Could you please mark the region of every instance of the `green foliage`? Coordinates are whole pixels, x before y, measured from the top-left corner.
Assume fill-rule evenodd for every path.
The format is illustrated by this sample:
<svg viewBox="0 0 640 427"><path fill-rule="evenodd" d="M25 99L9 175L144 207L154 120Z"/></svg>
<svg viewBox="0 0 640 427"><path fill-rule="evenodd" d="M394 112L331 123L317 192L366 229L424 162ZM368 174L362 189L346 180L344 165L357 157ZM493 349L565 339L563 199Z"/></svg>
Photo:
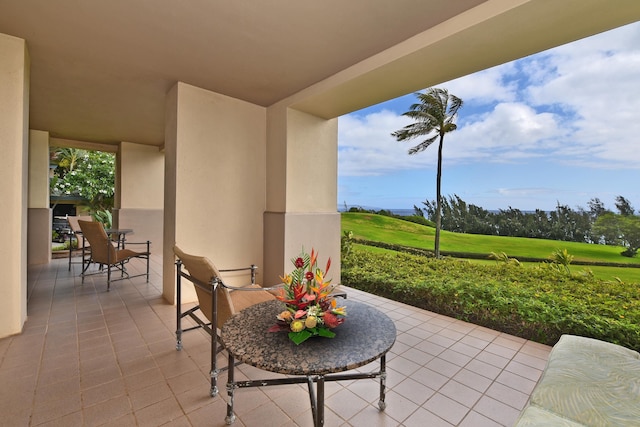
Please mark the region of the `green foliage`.
<svg viewBox="0 0 640 427"><path fill-rule="evenodd" d="M443 230L461 233L538 238L575 242L600 243L625 246L626 250L622 254L629 257L634 256L640 247L640 216L634 216L634 209L622 195L616 198L616 207L620 213L616 214L606 209L598 197L588 201L589 211L579 207L575 210L558 203L555 210L547 212L538 209L533 212L525 212L512 208L491 212L472 204L467 204L458 195L441 198L441 226ZM413 206L415 210L434 220L437 215L437 202L428 200L423 202L426 208L422 209Z"/></svg>
<svg viewBox="0 0 640 427"><path fill-rule="evenodd" d="M491 252L489 256L490 259L493 259L498 262L515 264L516 265L520 265L520 263L517 259L513 258L511 258L504 252L497 253L493 252Z"/></svg>
<svg viewBox="0 0 640 427"><path fill-rule="evenodd" d="M555 211L547 212L539 209L532 212L525 212L511 207L494 212L490 212L476 205L468 204L458 196L442 197L441 225L443 230L462 233L519 237L541 238L566 241L583 242L592 242L594 238L591 231L592 223L592 212L579 208L573 211L569 206L557 204ZM435 219L437 207L436 201L423 201L425 206L424 211L427 217ZM591 202L594 210L600 208L597 200Z"/></svg>
<svg viewBox="0 0 640 427"><path fill-rule="evenodd" d="M351 231L344 231L341 240L341 254L347 257L350 253L353 245L353 232Z"/></svg>
<svg viewBox="0 0 640 427"><path fill-rule="evenodd" d="M53 157L57 162L57 167L55 170L56 175L62 178L68 172L75 170L77 164L80 158L81 158L86 154L85 150L78 149L72 148L58 148L53 152Z"/></svg>
<svg viewBox="0 0 640 427"><path fill-rule="evenodd" d="M635 284L626 284L616 280L608 281L601 280L588 273L569 274L552 263L541 263L532 268L523 268L517 264L506 262L479 264L453 259L436 259L401 253L372 253L355 244L349 255L343 261L342 284L442 314L543 343L553 345L563 333L587 336L623 345L630 348L640 349L640 287Z"/></svg>
<svg viewBox="0 0 640 427"><path fill-rule="evenodd" d="M634 257L640 247L640 216L629 214L624 215L620 214L606 213L598 218L595 223L593 228L597 233L601 234L606 242L622 245L626 248L621 254L628 257Z"/></svg>
<svg viewBox="0 0 640 427"><path fill-rule="evenodd" d="M289 332L288 335L289 339L297 345L298 345L305 341L313 336L317 336L329 338L334 338L336 333L326 328L316 327L314 328L307 328L301 331L297 332Z"/></svg>
<svg viewBox="0 0 640 427"><path fill-rule="evenodd" d="M621 216L630 216L634 215L634 209L631 205L630 201L624 197L622 196L617 196L615 205Z"/></svg>
<svg viewBox="0 0 640 427"><path fill-rule="evenodd" d="M111 153L64 148L55 150L53 158L58 162L54 177L50 182L52 195L60 195L79 196L87 200L91 210L109 210L113 208L113 202L115 183L115 155Z"/></svg>
<svg viewBox="0 0 640 427"><path fill-rule="evenodd" d="M574 258L572 254L571 256L567 250L568 249L557 249L551 254L550 258L555 264L563 266L567 274L571 273L569 267Z"/></svg>
<svg viewBox="0 0 640 427"><path fill-rule="evenodd" d="M52 252L63 251L73 249L77 249L78 245L76 240L67 240L61 245L56 246L52 247Z"/></svg>
<svg viewBox="0 0 640 427"><path fill-rule="evenodd" d="M106 210L102 210L95 212L93 215L94 220L98 222L102 223L105 229L110 229L112 226L112 215L110 211Z"/></svg>

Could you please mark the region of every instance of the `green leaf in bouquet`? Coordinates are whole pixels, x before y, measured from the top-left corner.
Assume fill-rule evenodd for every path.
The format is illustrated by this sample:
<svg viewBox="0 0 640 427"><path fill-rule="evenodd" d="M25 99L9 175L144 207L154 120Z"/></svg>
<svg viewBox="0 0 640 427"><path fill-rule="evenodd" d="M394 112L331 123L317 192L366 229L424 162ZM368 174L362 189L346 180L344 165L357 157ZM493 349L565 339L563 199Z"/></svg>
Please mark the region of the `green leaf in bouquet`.
<svg viewBox="0 0 640 427"><path fill-rule="evenodd" d="M318 328L318 335L324 337L330 338L334 338L336 334L334 332L327 328Z"/></svg>
<svg viewBox="0 0 640 427"><path fill-rule="evenodd" d="M290 340L294 342L297 345L305 341L313 335L310 331L305 329L305 330L298 332L290 332L288 335Z"/></svg>

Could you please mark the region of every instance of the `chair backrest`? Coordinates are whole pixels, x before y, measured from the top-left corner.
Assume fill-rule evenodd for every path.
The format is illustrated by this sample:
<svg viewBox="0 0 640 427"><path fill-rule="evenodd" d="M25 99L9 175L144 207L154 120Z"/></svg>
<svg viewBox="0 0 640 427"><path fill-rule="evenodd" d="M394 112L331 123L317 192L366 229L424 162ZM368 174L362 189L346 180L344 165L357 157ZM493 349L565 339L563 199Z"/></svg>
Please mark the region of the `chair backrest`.
<svg viewBox="0 0 640 427"><path fill-rule="evenodd" d="M91 216L68 216L67 219L70 228L75 235L81 231L78 221L80 220L87 221L91 221L93 220ZM83 247L87 247L91 245L83 237L82 241ZM78 247L80 244L80 240L78 237Z"/></svg>
<svg viewBox="0 0 640 427"><path fill-rule="evenodd" d="M209 259L203 256L198 256L187 254L176 245L174 248L174 253L181 262L191 277L199 281L201 285L206 286L205 290L200 286L194 285L196 292L200 309L210 322L213 318L212 295L212 284L215 279L222 280L219 271ZM235 313L231 299L228 290L222 286L217 286L217 307L218 327L221 327L228 318Z"/></svg>
<svg viewBox="0 0 640 427"><path fill-rule="evenodd" d="M92 221L92 217L90 216L69 216L68 215L67 220L71 229L74 233L81 231L78 221L80 220L85 221Z"/></svg>
<svg viewBox="0 0 640 427"><path fill-rule="evenodd" d="M111 242L106 233L102 223L95 221L87 221L79 220L78 223L83 234L91 247L91 258L93 262L104 264L112 264L116 262L117 258L116 253L116 249Z"/></svg>

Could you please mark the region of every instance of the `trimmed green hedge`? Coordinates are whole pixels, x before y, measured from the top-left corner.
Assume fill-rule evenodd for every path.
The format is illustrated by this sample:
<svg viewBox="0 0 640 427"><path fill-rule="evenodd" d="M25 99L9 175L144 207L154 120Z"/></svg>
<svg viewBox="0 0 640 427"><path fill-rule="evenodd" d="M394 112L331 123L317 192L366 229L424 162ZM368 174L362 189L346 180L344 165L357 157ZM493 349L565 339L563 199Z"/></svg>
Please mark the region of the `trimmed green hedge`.
<svg viewBox="0 0 640 427"><path fill-rule="evenodd" d="M355 244L342 259L342 284L401 302L549 345L555 344L561 335L567 333L596 338L640 350L640 287L615 281L602 281L587 273L570 274L562 267L545 262L534 268L525 268L515 263L477 264L462 260L450 259L437 260L423 256L403 253L373 253L360 249Z"/></svg>

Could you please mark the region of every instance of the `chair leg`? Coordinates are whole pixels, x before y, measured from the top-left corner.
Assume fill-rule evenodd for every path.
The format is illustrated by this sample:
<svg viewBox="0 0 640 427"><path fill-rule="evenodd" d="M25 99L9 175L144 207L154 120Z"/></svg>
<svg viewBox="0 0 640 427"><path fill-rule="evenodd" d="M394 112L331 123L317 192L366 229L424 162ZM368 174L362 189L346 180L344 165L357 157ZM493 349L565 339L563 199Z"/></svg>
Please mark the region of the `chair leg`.
<svg viewBox="0 0 640 427"><path fill-rule="evenodd" d="M219 372L217 368L217 351L216 346L217 342L216 340L216 336L212 335L211 338L211 366L210 377L211 383L210 396L215 397L218 393L217 380ZM212 332L214 327L212 326Z"/></svg>
<svg viewBox="0 0 640 427"><path fill-rule="evenodd" d="M181 352L182 348L182 332L181 321L182 317L181 306L181 275L180 273L182 264L178 262L177 267L176 290L176 350Z"/></svg>
<svg viewBox="0 0 640 427"><path fill-rule="evenodd" d="M68 271L71 271L72 255L73 248L72 245L72 240L70 237L69 244L70 242L69 248L69 252L68 267Z"/></svg>
<svg viewBox="0 0 640 427"><path fill-rule="evenodd" d="M110 291L111 273L111 264L107 265L107 291Z"/></svg>
<svg viewBox="0 0 640 427"><path fill-rule="evenodd" d="M225 423L230 426L235 420L235 415L233 411L234 401L235 382L234 375L234 370L235 362L233 357L230 352L228 355L228 365L229 369L228 373L227 388L228 399L227 404L227 414L225 418Z"/></svg>

